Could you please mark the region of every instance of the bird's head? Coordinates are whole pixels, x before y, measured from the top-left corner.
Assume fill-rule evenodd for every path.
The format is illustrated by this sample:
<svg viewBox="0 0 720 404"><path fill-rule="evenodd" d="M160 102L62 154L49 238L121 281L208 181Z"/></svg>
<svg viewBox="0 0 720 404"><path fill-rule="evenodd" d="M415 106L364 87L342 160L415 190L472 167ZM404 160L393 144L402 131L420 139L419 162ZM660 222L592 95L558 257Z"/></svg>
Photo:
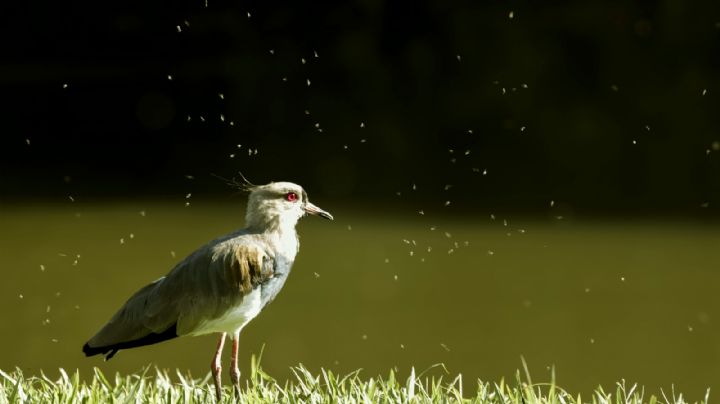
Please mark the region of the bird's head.
<svg viewBox="0 0 720 404"><path fill-rule="evenodd" d="M333 216L329 213L309 202L307 194L301 186L288 182L272 182L265 185L255 185L246 187L250 192L246 215L247 226L265 229L294 227L298 220L306 214L310 214L333 220Z"/></svg>

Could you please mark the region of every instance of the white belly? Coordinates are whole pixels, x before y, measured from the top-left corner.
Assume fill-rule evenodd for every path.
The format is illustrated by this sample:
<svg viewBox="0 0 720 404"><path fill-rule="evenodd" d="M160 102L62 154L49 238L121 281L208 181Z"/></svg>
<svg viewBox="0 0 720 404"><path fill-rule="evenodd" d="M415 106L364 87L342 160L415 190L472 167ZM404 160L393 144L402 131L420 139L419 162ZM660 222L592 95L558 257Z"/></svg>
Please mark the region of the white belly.
<svg viewBox="0 0 720 404"><path fill-rule="evenodd" d="M259 314L261 307L261 293L259 287L253 290L243 298L240 304L230 308L220 317L203 321L199 325L196 329L191 332L191 335L199 335L211 333L220 333L224 332L231 333L239 332L246 324Z"/></svg>

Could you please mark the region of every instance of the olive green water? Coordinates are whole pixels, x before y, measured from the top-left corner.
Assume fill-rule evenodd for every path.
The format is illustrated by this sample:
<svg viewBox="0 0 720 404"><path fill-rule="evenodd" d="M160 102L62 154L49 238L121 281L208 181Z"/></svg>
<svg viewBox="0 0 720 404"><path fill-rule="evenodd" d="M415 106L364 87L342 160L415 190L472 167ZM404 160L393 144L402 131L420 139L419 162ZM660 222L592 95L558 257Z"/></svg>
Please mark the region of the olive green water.
<svg viewBox="0 0 720 404"><path fill-rule="evenodd" d="M302 363L313 369L327 367L345 373L362 367L368 377L396 367L403 376L413 365L419 371L441 362L453 373L463 372L467 388L474 387L473 378L495 381L512 376L525 356L535 381L549 381L549 367L555 367L559 383L574 392L586 392L599 384L609 387L620 378L645 385L652 393L673 386L695 400L703 397L706 387L720 388L720 313L717 294L720 286L720 229L700 223L542 220L515 218L445 220L419 215L392 220L389 216L341 209L324 204L336 217L335 223L308 217L300 222L301 250L287 285L276 301L244 330L241 339L241 362L246 372L251 353L259 353L264 344L263 367L277 378L286 378L289 366ZM94 365L108 372L135 372L147 364L205 375L216 343L215 337L182 338L150 347L123 351L110 361L82 357L81 346L136 289L166 273L172 265L205 241L241 226L243 211L237 203L197 203L185 208L182 203L138 202L90 205L69 203L63 206L27 205L0 206L0 241L2 329L0 336L0 369L19 367L33 374L42 369L54 376L58 367L81 370L86 376Z"/></svg>

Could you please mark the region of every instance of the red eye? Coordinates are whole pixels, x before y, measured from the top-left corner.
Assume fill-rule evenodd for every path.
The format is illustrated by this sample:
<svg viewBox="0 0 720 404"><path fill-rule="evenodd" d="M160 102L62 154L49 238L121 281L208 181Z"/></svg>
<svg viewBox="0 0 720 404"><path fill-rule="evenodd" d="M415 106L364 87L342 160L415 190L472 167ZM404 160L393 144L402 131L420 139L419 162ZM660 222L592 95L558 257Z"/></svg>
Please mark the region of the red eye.
<svg viewBox="0 0 720 404"><path fill-rule="evenodd" d="M293 202L297 200L298 199L298 195L294 192L290 192L286 194L286 199L291 202Z"/></svg>

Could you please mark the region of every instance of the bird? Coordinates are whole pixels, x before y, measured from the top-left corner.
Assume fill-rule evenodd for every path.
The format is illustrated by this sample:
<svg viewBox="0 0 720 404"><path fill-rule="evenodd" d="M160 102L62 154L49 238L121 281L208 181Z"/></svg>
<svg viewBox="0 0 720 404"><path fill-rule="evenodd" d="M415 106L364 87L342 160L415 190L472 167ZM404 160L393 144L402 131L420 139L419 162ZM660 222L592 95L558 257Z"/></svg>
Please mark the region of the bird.
<svg viewBox="0 0 720 404"><path fill-rule="evenodd" d="M106 360L111 359L118 351L157 343L183 336L194 336L219 333L219 340L210 366L214 382L216 396L219 402L222 396L221 370L221 355L228 334L232 342L230 378L237 393L239 389L240 372L237 361L240 331L275 298L285 283L299 249L299 241L295 226L304 215L315 215L332 221L334 216L309 201L306 191L299 185L289 182L273 182L263 185L254 185L246 180L242 188L249 193L244 228L215 239L200 247L181 261L164 276L138 290L82 348L85 356L104 355Z"/></svg>

